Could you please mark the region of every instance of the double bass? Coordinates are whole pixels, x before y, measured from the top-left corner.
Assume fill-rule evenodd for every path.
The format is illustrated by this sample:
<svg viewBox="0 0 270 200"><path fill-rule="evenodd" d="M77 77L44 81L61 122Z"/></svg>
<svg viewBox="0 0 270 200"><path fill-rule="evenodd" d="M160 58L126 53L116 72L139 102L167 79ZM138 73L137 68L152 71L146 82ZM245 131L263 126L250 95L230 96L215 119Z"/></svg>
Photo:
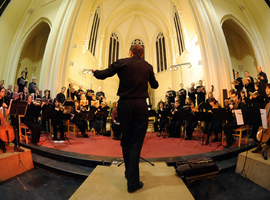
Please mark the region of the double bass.
<svg viewBox="0 0 270 200"><path fill-rule="evenodd" d="M3 105L0 109L0 119L1 123L0 128L0 139L4 142L8 143L12 142L15 138L15 135L13 127L11 125L8 121L6 115L6 108L4 108ZM3 99L4 100L4 96ZM4 103L4 101L2 102Z"/></svg>
<svg viewBox="0 0 270 200"><path fill-rule="evenodd" d="M267 111L267 126L268 128L266 129L261 126L259 127L256 137L259 142L264 143L268 141L270 137L270 127L269 129L270 123L270 114L269 116L270 106L269 108L270 103L268 103L265 108Z"/></svg>

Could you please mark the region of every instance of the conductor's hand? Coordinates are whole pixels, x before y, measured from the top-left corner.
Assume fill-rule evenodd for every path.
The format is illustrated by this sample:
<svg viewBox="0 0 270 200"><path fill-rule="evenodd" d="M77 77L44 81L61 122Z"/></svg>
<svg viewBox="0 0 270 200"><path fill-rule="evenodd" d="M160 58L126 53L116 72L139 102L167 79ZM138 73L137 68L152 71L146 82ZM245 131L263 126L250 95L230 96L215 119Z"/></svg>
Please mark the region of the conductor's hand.
<svg viewBox="0 0 270 200"><path fill-rule="evenodd" d="M96 70L97 69L91 69L91 70L93 74Z"/></svg>

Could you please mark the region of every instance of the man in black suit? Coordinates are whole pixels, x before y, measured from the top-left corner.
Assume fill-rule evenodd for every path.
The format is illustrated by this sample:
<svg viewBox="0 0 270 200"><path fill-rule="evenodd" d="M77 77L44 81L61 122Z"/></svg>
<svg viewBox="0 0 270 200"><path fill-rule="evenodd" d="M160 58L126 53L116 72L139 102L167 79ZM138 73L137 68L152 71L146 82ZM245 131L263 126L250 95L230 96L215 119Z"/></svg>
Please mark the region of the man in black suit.
<svg viewBox="0 0 270 200"><path fill-rule="evenodd" d="M139 164L140 154L147 129L148 123L148 109L146 99L148 96L148 82L150 83L151 87L155 89L158 88L158 83L155 78L152 66L143 59L144 51L143 47L140 45L132 45L129 54L129 58L121 59L113 63L106 69L101 71L92 69L94 76L99 79L104 79L117 74L120 80L117 94L120 98L118 104L118 114L121 127L122 135L121 143L123 155L125 163L125 175L127 182L128 192L132 193L143 187L143 182L140 181L139 170Z"/></svg>

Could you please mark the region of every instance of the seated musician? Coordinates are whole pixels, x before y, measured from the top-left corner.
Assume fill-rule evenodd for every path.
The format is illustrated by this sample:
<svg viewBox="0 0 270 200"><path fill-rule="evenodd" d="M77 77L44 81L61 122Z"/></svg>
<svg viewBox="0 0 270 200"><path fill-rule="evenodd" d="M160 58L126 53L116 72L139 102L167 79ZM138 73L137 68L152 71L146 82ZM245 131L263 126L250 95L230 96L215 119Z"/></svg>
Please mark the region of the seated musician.
<svg viewBox="0 0 270 200"><path fill-rule="evenodd" d="M171 121L168 125L169 137L173 137L180 138L181 130L181 125L183 125L183 120L180 118L179 117L178 113L183 109L180 106L180 101L175 101L175 106L173 110L171 111L172 117Z"/></svg>
<svg viewBox="0 0 270 200"><path fill-rule="evenodd" d="M104 97L105 99L105 94L102 90L101 86L99 86L99 90L96 94L96 99L100 101L100 104L103 100Z"/></svg>
<svg viewBox="0 0 270 200"><path fill-rule="evenodd" d="M60 103L57 98L55 98L53 104L52 108L51 109L51 123L53 127L54 135L53 140L57 140L57 133L58 127L60 130L60 138L61 140L65 140L64 134L64 130L63 115L64 113L68 113L67 112L60 104Z"/></svg>
<svg viewBox="0 0 270 200"><path fill-rule="evenodd" d="M212 141L214 142L218 141L218 133L222 131L222 121L219 120L215 118L211 115L210 114L210 119L207 121L206 121L204 129L204 134L207 134L208 136L205 145L208 145L209 143L209 139L212 133L213 131L215 135L215 139ZM212 112L213 109L216 109L221 108L221 105L217 102L215 98L209 98L208 101L211 107L211 111L210 109L209 112Z"/></svg>
<svg viewBox="0 0 270 200"><path fill-rule="evenodd" d="M7 103L6 102L7 98L5 98L5 88L2 86L0 86L0 108L3 109L7 109L8 107ZM6 149L5 144L0 138L0 149L4 152L2 153L6 153ZM1 121L6 119L2 118L3 117L4 117L1 109L0 112L1 117L0 122L3 122ZM1 123L0 125L1 127Z"/></svg>
<svg viewBox="0 0 270 200"><path fill-rule="evenodd" d="M86 126L86 122L82 120L81 119L80 115L81 111L81 107L80 107L78 99L77 101L76 99L74 103L75 105L75 106L73 110L71 112L71 119L70 121L75 124L76 124L76 125L79 129L81 133L84 138L89 138L89 137L85 132Z"/></svg>
<svg viewBox="0 0 270 200"><path fill-rule="evenodd" d="M157 119L154 123L154 131L157 132L158 132L157 135L159 137L161 133L164 129L166 124L167 124L169 120L168 119L168 112L169 110L165 108L164 107L164 102L160 101L158 104L159 108L158 109L158 114Z"/></svg>
<svg viewBox="0 0 270 200"><path fill-rule="evenodd" d="M46 89L44 92L44 96L42 97L42 101L43 101L41 105L42 111L42 119L41 117L42 121L43 129L45 132L49 132L50 129L49 124L49 120L51 113L51 108L52 104L50 95L50 91Z"/></svg>
<svg viewBox="0 0 270 200"><path fill-rule="evenodd" d="M259 126L255 126L257 127L252 128L252 132L254 141L258 144L257 145L256 149L251 152L253 153L262 152L262 142L257 139L256 135L258 131ZM266 92L267 98L268 96L266 103L265 101L266 105L265 109L266 108L267 109L266 111L268 115L267 118L267 123L268 129L265 134L269 136L269 125L270 127L269 119L269 115L268 111L267 106L267 104L269 109L270 90L270 84L266 84ZM270 140L269 138L266 142L266 146L263 152L262 153L263 158L266 160L268 160L268 156L267 153L270 147ZM255 131L253 130L254 128L255 130Z"/></svg>
<svg viewBox="0 0 270 200"><path fill-rule="evenodd" d="M240 93L240 100L244 107L250 107L251 106L251 102L249 98L247 96L246 98L245 91L241 90Z"/></svg>
<svg viewBox="0 0 270 200"><path fill-rule="evenodd" d="M61 89L61 92L57 94L56 99L57 99L59 103L63 104L66 99L66 98L64 94L66 90L66 87L63 86Z"/></svg>
<svg viewBox="0 0 270 200"><path fill-rule="evenodd" d="M223 127L224 132L226 135L226 146L223 148L227 148L231 147L235 140L232 135L233 135L234 132L235 131L233 130L240 126L237 125L235 114L235 109L241 109L242 104L238 97L238 93L235 91L233 91L231 97L233 101L233 105L231 104L230 103L228 107L230 114L231 112L232 117L230 117L227 123Z"/></svg>
<svg viewBox="0 0 270 200"><path fill-rule="evenodd" d="M27 87L24 87L22 95L22 100L26 100L27 101L28 90Z"/></svg>
<svg viewBox="0 0 270 200"><path fill-rule="evenodd" d="M187 138L186 136L185 140L191 140L193 136L192 135L194 131L194 130L198 124L198 120L196 118L194 114L195 111L198 111L198 108L194 106L194 104L191 98L188 98L187 101L189 106L191 110L191 113L190 118L191 119L187 120L186 128L186 132Z"/></svg>
<svg viewBox="0 0 270 200"><path fill-rule="evenodd" d="M40 125L38 121L35 121L35 117L37 112L40 112L41 108L40 105L36 104L36 102L32 102L32 95L28 94L26 97L28 104L27 110L25 115L22 120L22 121L32 132L32 142L35 146L39 146L38 145L37 143L39 142L41 130L42 130L42 126Z"/></svg>
<svg viewBox="0 0 270 200"><path fill-rule="evenodd" d="M79 101L82 99L80 98L82 94L85 94L83 88L83 87L84 86L80 85L76 95L78 101Z"/></svg>
<svg viewBox="0 0 270 200"><path fill-rule="evenodd" d="M117 106L118 108L118 102L114 102L113 105L112 114L111 112L112 124L112 128L114 135L113 139L116 140L121 140L121 134L120 123L118 117Z"/></svg>
<svg viewBox="0 0 270 200"><path fill-rule="evenodd" d="M41 99L40 95L39 94L39 89L37 88L35 88L34 93L29 93L32 95L33 99L33 100L40 99Z"/></svg>
<svg viewBox="0 0 270 200"><path fill-rule="evenodd" d="M99 101L96 100L94 103L92 100L90 110L94 113L94 117L93 118L90 122L90 127L95 129L96 132L99 133L101 129L101 122L100 118L97 118L96 115L99 110L100 112L99 105Z"/></svg>
<svg viewBox="0 0 270 200"><path fill-rule="evenodd" d="M168 110L171 110L172 106L170 102L169 97L166 96L165 99L164 104L164 108Z"/></svg>

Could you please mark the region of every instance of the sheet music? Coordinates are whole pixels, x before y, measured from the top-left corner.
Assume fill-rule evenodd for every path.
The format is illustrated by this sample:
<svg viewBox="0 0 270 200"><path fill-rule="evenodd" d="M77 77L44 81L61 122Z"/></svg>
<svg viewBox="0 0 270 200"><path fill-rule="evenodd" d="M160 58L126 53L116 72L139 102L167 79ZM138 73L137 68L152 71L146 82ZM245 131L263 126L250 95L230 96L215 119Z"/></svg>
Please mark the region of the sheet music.
<svg viewBox="0 0 270 200"><path fill-rule="evenodd" d="M260 109L262 124L263 128L267 129L267 127L268 129L267 124L266 109Z"/></svg>
<svg viewBox="0 0 270 200"><path fill-rule="evenodd" d="M244 125L243 115L241 109L236 109L235 112L235 114L237 125Z"/></svg>

